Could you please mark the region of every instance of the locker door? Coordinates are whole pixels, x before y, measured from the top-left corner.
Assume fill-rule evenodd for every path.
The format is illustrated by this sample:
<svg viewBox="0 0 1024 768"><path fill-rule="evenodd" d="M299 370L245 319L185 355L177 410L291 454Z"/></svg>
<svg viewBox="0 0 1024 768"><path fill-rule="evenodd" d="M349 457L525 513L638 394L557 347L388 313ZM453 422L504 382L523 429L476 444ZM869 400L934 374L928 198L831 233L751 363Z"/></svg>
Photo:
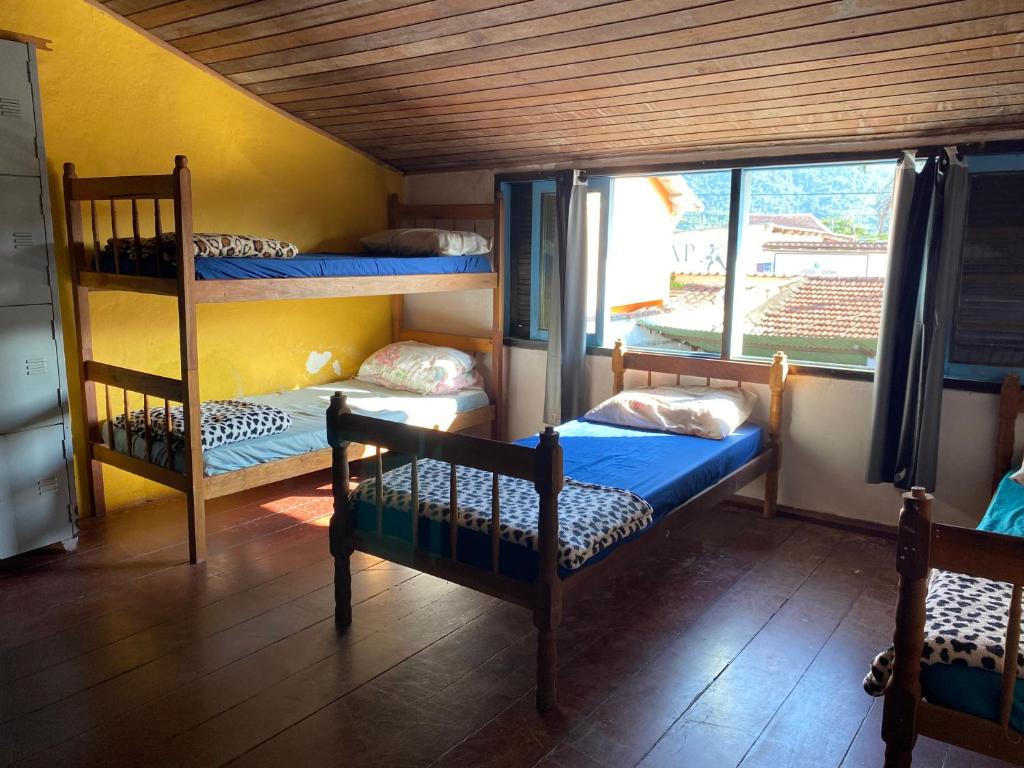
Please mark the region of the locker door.
<svg viewBox="0 0 1024 768"><path fill-rule="evenodd" d="M62 541L74 536L68 505L69 498L63 446L63 426L57 425L0 437L0 559Z"/></svg>
<svg viewBox="0 0 1024 768"><path fill-rule="evenodd" d="M32 86L29 77L29 60L28 45L0 39L0 173L24 175L38 175L40 171L36 150L36 132Z"/></svg>
<svg viewBox="0 0 1024 768"><path fill-rule="evenodd" d="M57 354L53 331L51 305L36 306L0 307L0 416L0 433L10 433L62 422Z"/></svg>
<svg viewBox="0 0 1024 768"><path fill-rule="evenodd" d="M45 227L41 203L41 189L38 177L0 176L0 276L0 306L24 304L49 304L51 300L49 281Z"/></svg>

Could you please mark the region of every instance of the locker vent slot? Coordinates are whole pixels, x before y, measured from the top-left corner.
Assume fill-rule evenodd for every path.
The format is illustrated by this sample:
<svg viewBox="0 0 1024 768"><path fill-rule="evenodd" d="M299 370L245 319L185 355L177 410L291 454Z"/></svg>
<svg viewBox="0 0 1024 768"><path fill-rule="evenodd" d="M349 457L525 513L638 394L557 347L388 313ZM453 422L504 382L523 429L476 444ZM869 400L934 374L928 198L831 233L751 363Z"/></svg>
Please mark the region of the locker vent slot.
<svg viewBox="0 0 1024 768"><path fill-rule="evenodd" d="M21 100L5 97L0 97L0 116L5 117L21 117L22 111Z"/></svg>
<svg viewBox="0 0 1024 768"><path fill-rule="evenodd" d="M43 375L48 372L48 361L46 358L26 359L26 373L28 376Z"/></svg>
<svg viewBox="0 0 1024 768"><path fill-rule="evenodd" d="M37 481L38 496L43 496L56 493L58 489L58 479L55 476Z"/></svg>
<svg viewBox="0 0 1024 768"><path fill-rule="evenodd" d="M22 248L31 248L34 243L34 236L32 232L13 232L13 243L15 249Z"/></svg>

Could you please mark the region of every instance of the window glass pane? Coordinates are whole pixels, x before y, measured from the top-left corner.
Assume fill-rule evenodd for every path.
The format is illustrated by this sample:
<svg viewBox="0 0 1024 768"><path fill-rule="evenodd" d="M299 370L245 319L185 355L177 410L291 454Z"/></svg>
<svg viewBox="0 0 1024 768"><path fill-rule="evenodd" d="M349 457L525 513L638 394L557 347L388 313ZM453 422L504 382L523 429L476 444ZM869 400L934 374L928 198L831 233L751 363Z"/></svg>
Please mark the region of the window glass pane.
<svg viewBox="0 0 1024 768"><path fill-rule="evenodd" d="M742 218L739 241L737 294L734 309L734 354L763 359L782 349L793 359L813 363L874 367L886 269L895 161L751 169L743 171Z"/></svg>
<svg viewBox="0 0 1024 768"><path fill-rule="evenodd" d="M605 300L611 314L607 340L621 339L633 346L719 354L721 350L730 198L731 174L730 170L643 177L616 178L613 182Z"/></svg>

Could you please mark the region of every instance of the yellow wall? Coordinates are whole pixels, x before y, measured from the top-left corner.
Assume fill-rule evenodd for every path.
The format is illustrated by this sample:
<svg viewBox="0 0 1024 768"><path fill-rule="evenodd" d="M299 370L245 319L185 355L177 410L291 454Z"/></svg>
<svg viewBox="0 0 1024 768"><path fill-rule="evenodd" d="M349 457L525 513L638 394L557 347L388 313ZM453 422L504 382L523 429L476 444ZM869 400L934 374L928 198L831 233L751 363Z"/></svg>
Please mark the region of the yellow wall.
<svg viewBox="0 0 1024 768"><path fill-rule="evenodd" d="M74 376L75 355L60 174L63 162L74 161L80 176L170 173L175 154L187 154L192 174L196 231L222 231L264 235L291 240L307 251L353 249L359 237L386 224L386 193L400 189L400 176L270 109L172 53L82 0L4 0L2 27L52 39L52 52L39 51L42 106L69 367L76 443L84 440ZM237 397L335 380L333 361L339 361L344 375L351 375L365 356L389 340L389 309L386 297L295 302L254 303L199 307L200 382L202 398ZM111 293L94 300L94 341L97 360L177 377L178 367L175 303L170 298ZM164 488L107 468L107 500L111 507L166 493ZM313 351L332 353L331 361L311 375L306 362Z"/></svg>

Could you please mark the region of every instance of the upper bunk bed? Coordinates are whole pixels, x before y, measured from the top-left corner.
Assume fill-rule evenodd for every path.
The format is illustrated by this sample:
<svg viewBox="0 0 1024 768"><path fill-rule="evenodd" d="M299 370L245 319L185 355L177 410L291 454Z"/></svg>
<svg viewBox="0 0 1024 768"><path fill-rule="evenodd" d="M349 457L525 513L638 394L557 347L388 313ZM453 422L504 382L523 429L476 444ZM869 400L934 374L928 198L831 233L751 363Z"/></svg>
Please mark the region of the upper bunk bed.
<svg viewBox="0 0 1024 768"><path fill-rule="evenodd" d="M322 417L309 429L304 416L309 409L322 413L319 388L242 398L248 400L283 399L297 426L269 445L240 445L228 459L203 450L200 411L197 305L205 303L338 298L377 295L391 295L391 339L448 347L488 360L482 381L485 398L425 398L413 408L412 393L394 393L403 403L392 408L384 393L372 392L365 398L369 412L414 423L416 413L436 428L454 430L489 427L494 438L504 434L504 380L501 197L492 204L402 205L395 194L388 197L388 228L415 227L470 230L493 238L491 255L404 257L363 254L299 254L292 258L196 256L190 174L185 156L178 156L169 175L79 178L73 164L65 164L63 182L78 349L78 370L88 439L80 450L87 459L84 488L95 516L105 512L102 465L107 464L185 493L188 517L190 561L199 563L205 556L205 500L331 467ZM181 375L171 378L93 359L90 296L94 291L119 291L173 296L177 300ZM476 334L423 331L405 325L404 298L406 294L481 289L492 290L492 327ZM171 423L172 403L181 404L181 448L176 425L169 454L155 437L149 415L133 434L108 427L118 417L122 425L151 412ZM364 446L351 446L351 459L368 456ZM290 402L303 395L309 402Z"/></svg>

